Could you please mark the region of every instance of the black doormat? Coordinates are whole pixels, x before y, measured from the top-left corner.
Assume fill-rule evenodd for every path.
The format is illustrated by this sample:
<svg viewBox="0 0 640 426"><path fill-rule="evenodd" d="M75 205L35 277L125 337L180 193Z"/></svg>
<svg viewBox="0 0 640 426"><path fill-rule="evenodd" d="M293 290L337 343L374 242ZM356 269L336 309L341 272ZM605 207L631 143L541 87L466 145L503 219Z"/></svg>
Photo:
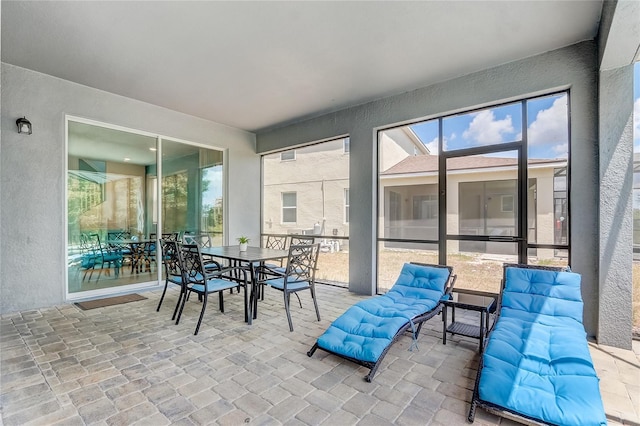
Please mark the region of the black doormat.
<svg viewBox="0 0 640 426"><path fill-rule="evenodd" d="M125 295L101 299L87 301L74 303L83 310L88 310L102 307L115 305L127 303L147 299L147 298L138 294L128 294L130 295Z"/></svg>

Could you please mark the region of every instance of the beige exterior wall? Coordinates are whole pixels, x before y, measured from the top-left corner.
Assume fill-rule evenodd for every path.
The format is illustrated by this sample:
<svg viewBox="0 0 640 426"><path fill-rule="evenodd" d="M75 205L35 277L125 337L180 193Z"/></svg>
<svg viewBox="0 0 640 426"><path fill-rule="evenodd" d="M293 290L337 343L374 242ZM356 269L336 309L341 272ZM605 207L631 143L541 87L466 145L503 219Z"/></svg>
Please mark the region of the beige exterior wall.
<svg viewBox="0 0 640 426"><path fill-rule="evenodd" d="M401 177L385 176L381 178L380 192L381 216L378 221L380 235L384 235L385 229L391 226L388 220L390 216L389 206L385 204L390 189L402 195L401 203L402 219L406 223L410 223L412 218L412 197L417 194L421 195L436 194L438 177L435 173L419 175L405 175ZM554 217L553 188L554 167L542 167L528 169L528 175L530 182L535 178L537 186L535 206L529 206L531 212L535 211L537 235L536 242L550 244L554 242L554 231L555 221ZM513 180L517 179L517 173L515 169L509 169L503 170L494 169L487 171L452 171L447 177L447 234L460 234L460 190L461 184L473 182L484 182ZM501 213L501 201L498 196L488 206L488 216L494 220L490 225L499 230L502 226L505 235L514 235L508 229L514 225L513 214ZM459 241L448 241L446 250L450 253L456 253L460 251ZM538 258L546 258L553 257L553 250L545 250L539 249ZM410 234L398 236L405 238L421 238L419 230L411 230L409 225ZM437 222L435 236L430 238L437 239ZM496 251L504 251L497 246ZM533 226L533 221L531 221L529 228ZM535 197L531 194L529 200ZM489 245L486 250L491 251ZM530 233L529 238L534 237ZM468 228L465 233L469 232Z"/></svg>
<svg viewBox="0 0 640 426"><path fill-rule="evenodd" d="M397 128L398 129L390 129L379 133L379 165L380 171L384 171L403 160L405 158L413 154L415 147L414 143L408 139L401 129Z"/></svg>
<svg viewBox="0 0 640 426"><path fill-rule="evenodd" d="M280 234L311 232L316 224L322 226L324 219L323 235L330 235L345 236L349 236L349 225L345 220L345 190L349 188L349 153L344 152L343 139L337 140L297 149L295 160L282 161L279 153L263 156L263 233ZM295 192L297 197L297 216L295 222L283 222L282 193Z"/></svg>

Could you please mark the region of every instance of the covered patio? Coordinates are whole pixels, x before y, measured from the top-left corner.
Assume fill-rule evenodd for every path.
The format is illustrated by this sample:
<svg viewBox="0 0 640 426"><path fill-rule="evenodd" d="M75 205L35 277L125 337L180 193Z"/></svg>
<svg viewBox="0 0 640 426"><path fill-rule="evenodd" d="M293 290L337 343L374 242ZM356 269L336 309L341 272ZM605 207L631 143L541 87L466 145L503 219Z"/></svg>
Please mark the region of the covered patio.
<svg viewBox="0 0 640 426"><path fill-rule="evenodd" d="M312 425L452 425L465 424L478 364L478 340L453 335L443 346L441 315L428 320L418 340L418 350L409 351L411 336L402 337L391 349L371 384L362 380L368 369L319 351L311 359L305 355L319 334L348 307L363 298L340 288L322 285L317 287L323 321L315 322L309 297L303 297L304 310L294 305L295 332L289 334L280 295L272 290L260 304L260 317L250 326L244 324L241 295L226 296L226 314L210 309L197 336L191 335L200 304L192 300L179 326L169 320L177 292L171 292L160 312L155 312L160 293L156 291L143 293L147 300L83 311L72 303L2 315L1 399L4 425L71 425L96 424L119 425L211 424ZM599 378L608 424L639 425L640 342L634 341L633 352L590 343L590 350ZM509 425L514 423L477 409L475 425Z"/></svg>
<svg viewBox="0 0 640 426"><path fill-rule="evenodd" d="M640 53L640 4L635 0L588 0L568 2L194 2L185 7L183 2L2 2L2 136L0 163L0 412L0 425L177 424L464 425L478 365L478 340L454 336L443 346L441 315L427 321L413 352L409 336L393 345L371 384L364 381L365 369L325 353L305 355L315 340L350 304L381 291L379 189L380 136L385 130L462 114L475 117L478 110L522 102L522 129L514 140L494 139L461 152L467 156L498 153L502 143L518 154L519 182L527 182L527 100L562 93L566 99L566 140L554 140L566 165L568 216L567 234L561 243L569 267L582 276L583 320L609 423L640 426L640 341L633 339L638 301L634 278L634 153L633 76ZM155 311L163 287L161 262L149 260L149 272L135 274L132 259L125 286L102 289L88 278L89 293L75 292L68 262L73 246L69 175L104 174L118 160L119 171L133 167L128 149L137 148L153 160L137 165L139 182L125 199L138 207L134 215L144 234L160 236L169 218L161 192L165 172L185 172L178 162L162 164L163 155L175 148L176 158L184 158L183 147L192 150L193 175L215 165L218 186L208 205L201 203L208 181L195 179L181 200L200 210L185 209L184 221L200 227L207 206L221 245L230 245L241 235L259 242L269 221L288 227L282 210L303 207L285 203L284 190L277 190L274 218L261 211L265 201L263 158L317 144L339 139L346 148L338 153L349 167L344 199L348 208L347 235L348 289L319 284L320 323L306 309L293 309L294 333L288 331L280 294L268 293L252 326L244 324L241 296L229 294L224 315L213 302L196 337L192 333L201 306L190 300L179 326L170 319L177 291L169 293L160 312ZM528 240L525 196L517 209L511 197L501 210L520 212L518 234L506 243L519 245L519 262L526 263L530 249L555 250L555 243ZM88 139L70 140L78 122L131 135L125 144L99 148ZM136 291L147 300L83 311L73 301ZM99 180L77 200L103 213L120 193L112 192ZM418 251L435 244L439 263L447 263L447 241L465 240L470 235L450 235L446 221L438 221L438 241L417 240ZM440 218L447 216L446 190L439 186L432 199ZM475 424L514 424L479 409ZM444 136L440 133L435 154L446 157ZM18 124L21 118L31 121L28 133ZM438 165L441 178L446 176L446 159ZM489 121L488 129L505 122L505 118Z"/></svg>

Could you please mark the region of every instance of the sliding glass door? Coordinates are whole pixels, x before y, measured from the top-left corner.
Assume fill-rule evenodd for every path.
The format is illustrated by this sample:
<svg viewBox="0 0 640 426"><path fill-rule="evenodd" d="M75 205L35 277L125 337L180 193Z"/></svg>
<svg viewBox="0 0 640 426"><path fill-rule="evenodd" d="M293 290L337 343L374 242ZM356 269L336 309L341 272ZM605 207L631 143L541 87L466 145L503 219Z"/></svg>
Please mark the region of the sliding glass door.
<svg viewBox="0 0 640 426"><path fill-rule="evenodd" d="M164 234L207 233L211 237L212 245L223 245L224 205L223 190L224 172L222 151L202 148L167 139L162 139L162 159L161 214Z"/></svg>
<svg viewBox="0 0 640 426"><path fill-rule="evenodd" d="M162 237L180 238L186 233L210 232L214 242L221 244L223 240L223 152L157 136L78 119L68 119L67 215L68 219L68 268L67 293L70 299L123 291L125 285L132 289L157 284L162 278L163 270L158 254L158 239ZM159 173L163 178L158 182Z"/></svg>

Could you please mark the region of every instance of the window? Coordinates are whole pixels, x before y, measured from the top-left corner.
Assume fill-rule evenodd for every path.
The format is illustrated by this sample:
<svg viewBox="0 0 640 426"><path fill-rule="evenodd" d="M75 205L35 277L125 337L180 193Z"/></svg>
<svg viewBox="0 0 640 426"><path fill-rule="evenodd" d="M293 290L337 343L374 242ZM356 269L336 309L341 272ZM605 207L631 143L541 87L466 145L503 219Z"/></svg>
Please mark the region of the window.
<svg viewBox="0 0 640 426"><path fill-rule="evenodd" d="M501 212L513 212L514 210L514 197L511 195L502 195L501 198Z"/></svg>
<svg viewBox="0 0 640 426"><path fill-rule="evenodd" d="M438 215L437 195L419 195L413 197L413 220L422 220L437 219Z"/></svg>
<svg viewBox="0 0 640 426"><path fill-rule="evenodd" d="M343 151L345 154L350 152L350 140L349 138L345 138L343 144Z"/></svg>
<svg viewBox="0 0 640 426"><path fill-rule="evenodd" d="M290 151L285 151L281 153L280 154L280 160L283 161L291 161L296 159L296 151L294 150L288 150Z"/></svg>
<svg viewBox="0 0 640 426"><path fill-rule="evenodd" d="M297 219L297 192L287 192L282 194L282 223L296 223Z"/></svg>
<svg viewBox="0 0 640 426"><path fill-rule="evenodd" d="M570 219L569 192L570 169L569 162L569 92L559 92L533 98L465 111L399 127L381 130L378 135L378 290L382 291L392 284L406 252L426 263L446 264L455 267L460 285L487 291L499 291L499 279L480 278L475 265L482 265L482 271L491 271L490 277L501 277L501 265L503 261L561 266L569 264Z"/></svg>
<svg viewBox="0 0 640 426"><path fill-rule="evenodd" d="M349 190L348 188L344 190L344 196L345 214L345 223L349 223Z"/></svg>
<svg viewBox="0 0 640 426"><path fill-rule="evenodd" d="M265 244L268 236L294 234L319 236L316 241L321 242L322 253L319 257L316 273L316 282L328 282L346 287L349 279L349 222L350 218L349 199L349 155L345 155L345 145L348 151L349 142L344 137L297 147L294 149L262 155L262 177L261 224L262 244ZM281 161L287 158L291 158L295 151L295 161Z"/></svg>
<svg viewBox="0 0 640 426"><path fill-rule="evenodd" d="M389 210L388 215L390 221L399 221L401 218L401 195L398 193L390 190L389 195Z"/></svg>

